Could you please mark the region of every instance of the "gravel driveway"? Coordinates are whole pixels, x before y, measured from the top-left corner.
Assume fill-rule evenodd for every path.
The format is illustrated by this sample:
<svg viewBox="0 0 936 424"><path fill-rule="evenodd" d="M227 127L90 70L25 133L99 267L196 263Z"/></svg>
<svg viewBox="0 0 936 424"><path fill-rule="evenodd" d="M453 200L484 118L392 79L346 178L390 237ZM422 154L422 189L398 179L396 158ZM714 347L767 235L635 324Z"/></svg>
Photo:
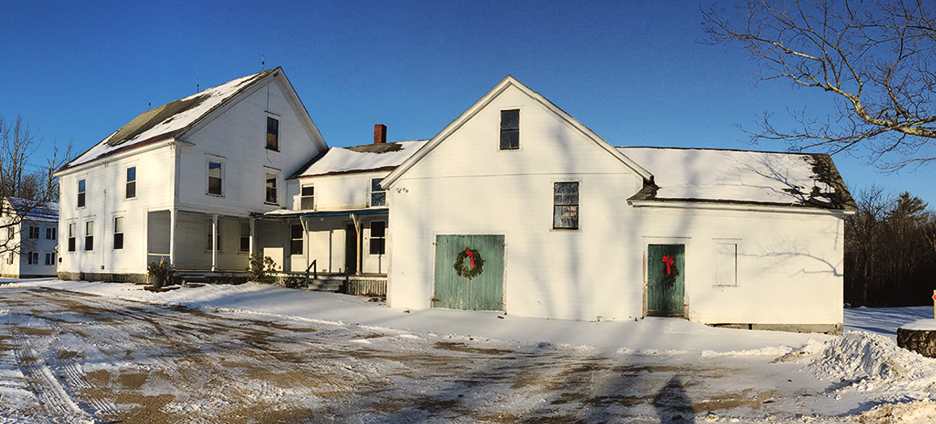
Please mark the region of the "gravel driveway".
<svg viewBox="0 0 936 424"><path fill-rule="evenodd" d="M0 293L0 383L22 395L0 400L0 415L15 422L242 423L367 422L653 422L730 416L757 420L771 414L790 417L811 412L808 401L824 384L797 372L797 364L769 364L771 357L732 358L727 360L689 355L601 355L584 348L547 345L520 345L516 343L303 320L296 320L246 312L163 307L80 294L29 288L1 288Z"/></svg>

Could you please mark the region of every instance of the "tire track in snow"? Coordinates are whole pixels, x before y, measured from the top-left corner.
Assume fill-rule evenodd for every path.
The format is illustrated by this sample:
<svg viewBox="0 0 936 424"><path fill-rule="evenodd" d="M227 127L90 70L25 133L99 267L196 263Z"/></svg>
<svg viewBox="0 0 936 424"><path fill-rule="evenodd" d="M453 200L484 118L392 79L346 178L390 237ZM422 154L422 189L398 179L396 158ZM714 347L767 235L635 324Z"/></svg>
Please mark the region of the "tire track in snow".
<svg viewBox="0 0 936 424"><path fill-rule="evenodd" d="M7 314L7 323L14 341L13 345L14 355L19 366L29 381L29 387L38 400L40 405L52 421L56 423L94 423L88 413L81 409L54 375L41 356L31 345L27 337L19 328L18 323L11 323L12 317L16 315L24 317L30 316L23 312L22 308L16 308L15 313Z"/></svg>

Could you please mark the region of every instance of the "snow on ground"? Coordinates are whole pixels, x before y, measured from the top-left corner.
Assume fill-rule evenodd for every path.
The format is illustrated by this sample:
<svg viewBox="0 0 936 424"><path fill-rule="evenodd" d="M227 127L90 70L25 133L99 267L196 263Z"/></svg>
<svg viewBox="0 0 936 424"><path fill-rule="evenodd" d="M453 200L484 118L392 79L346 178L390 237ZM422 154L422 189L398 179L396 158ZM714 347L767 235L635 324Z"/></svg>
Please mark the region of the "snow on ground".
<svg viewBox="0 0 936 424"><path fill-rule="evenodd" d="M654 392L659 398L664 392L677 397L691 395L696 422L936 422L936 361L896 347L895 328L933 317L932 307L896 308L858 308L845 310L845 335L837 336L713 328L679 319L649 318L632 322L586 322L521 318L494 312L474 312L436 309L405 312L362 297L294 290L250 283L236 286L212 285L153 294L131 284L77 282L48 280L0 280L7 287L42 287L160 305L177 305L208 311L223 311L252 314L269 319L278 317L303 320L311 324L398 333L396 340L444 337L460 340L488 340L497 350L513 345L518 349L553 349L557 352L581 352L580 359L609 370L596 375L615 375L615 371L666 366L718 374L711 383L703 383L706 377L678 376ZM0 402L18 404L24 409L34 402L21 372L13 367L0 367ZM701 405L723 405L729 400L697 400L697 386L733 385L737 390L750 389L752 398L730 400L738 407L715 409L719 414L700 412ZM555 406L570 393L542 393ZM358 338L351 342L362 345L381 344L383 339ZM543 400L526 402L534 411ZM28 422L0 418L0 424ZM785 379L800 388L782 388ZM1 310L0 321L9 311ZM653 422L662 416L639 422Z"/></svg>

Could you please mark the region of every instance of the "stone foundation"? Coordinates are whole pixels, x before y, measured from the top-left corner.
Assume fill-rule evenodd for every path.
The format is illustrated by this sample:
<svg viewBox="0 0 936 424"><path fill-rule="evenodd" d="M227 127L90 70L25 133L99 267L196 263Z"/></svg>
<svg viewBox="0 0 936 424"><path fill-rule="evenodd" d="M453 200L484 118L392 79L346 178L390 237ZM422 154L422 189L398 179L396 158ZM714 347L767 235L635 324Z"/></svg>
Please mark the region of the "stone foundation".
<svg viewBox="0 0 936 424"><path fill-rule="evenodd" d="M919 353L925 357L936 358L936 331L932 330L921 330L898 328L897 333L897 343L899 347Z"/></svg>
<svg viewBox="0 0 936 424"><path fill-rule="evenodd" d="M58 272L58 279L63 280L97 281L112 282L128 282L138 284L143 284L147 283L147 274L127 274L105 273L88 273L84 272L80 273L68 272Z"/></svg>
<svg viewBox="0 0 936 424"><path fill-rule="evenodd" d="M713 327L756 330L779 331L798 333L822 333L832 335L839 335L843 333L843 324L839 323L835 324L762 324L720 323L716 324L710 323L708 325Z"/></svg>

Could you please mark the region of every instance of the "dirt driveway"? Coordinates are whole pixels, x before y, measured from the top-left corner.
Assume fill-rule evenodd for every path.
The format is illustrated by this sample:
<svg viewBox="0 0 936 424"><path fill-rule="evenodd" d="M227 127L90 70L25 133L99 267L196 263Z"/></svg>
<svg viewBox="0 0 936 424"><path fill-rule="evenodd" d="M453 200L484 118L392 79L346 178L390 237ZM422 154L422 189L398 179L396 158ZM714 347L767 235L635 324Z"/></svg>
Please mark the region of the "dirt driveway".
<svg viewBox="0 0 936 424"><path fill-rule="evenodd" d="M0 414L15 422L230 423L381 422L652 422L733 416L756 420L775 413L778 418L810 413L807 400L823 383L796 373L796 364L767 364L773 358L761 357L723 359L693 355L599 355L588 349L547 345L520 345L506 341L479 340L471 337L416 333L343 324L287 319L243 312L162 307L66 292L21 288L0 288L0 385L21 389L22 396L0 398Z"/></svg>

